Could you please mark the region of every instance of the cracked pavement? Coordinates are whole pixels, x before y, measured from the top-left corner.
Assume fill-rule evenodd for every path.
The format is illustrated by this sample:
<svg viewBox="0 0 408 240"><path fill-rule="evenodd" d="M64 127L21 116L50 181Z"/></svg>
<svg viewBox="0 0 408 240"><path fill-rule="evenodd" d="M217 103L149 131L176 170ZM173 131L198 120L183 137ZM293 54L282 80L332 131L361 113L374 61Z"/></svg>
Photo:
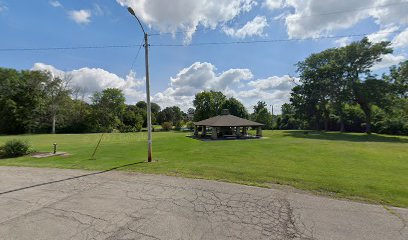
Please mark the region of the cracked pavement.
<svg viewBox="0 0 408 240"><path fill-rule="evenodd" d="M0 167L0 238L16 240L30 239L104 239L108 240L125 239L352 239L408 239L408 209L387 207L317 196L287 188L269 189L212 181L113 171L100 173L78 170L48 169L15 167Z"/></svg>

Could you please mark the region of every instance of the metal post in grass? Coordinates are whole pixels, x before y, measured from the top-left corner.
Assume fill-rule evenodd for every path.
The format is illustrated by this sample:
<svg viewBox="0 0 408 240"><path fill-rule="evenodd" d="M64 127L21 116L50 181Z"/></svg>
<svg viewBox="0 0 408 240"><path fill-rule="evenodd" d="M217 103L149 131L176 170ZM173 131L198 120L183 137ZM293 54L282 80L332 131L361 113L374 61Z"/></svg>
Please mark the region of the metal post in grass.
<svg viewBox="0 0 408 240"><path fill-rule="evenodd" d="M148 47L149 47L148 40L148 35L145 31L140 21L131 7L128 7L128 9L129 13L135 17L139 24L144 34L144 38L145 44L144 42L145 54L145 59L146 79L146 85L147 105L147 117L148 137L148 162L152 162L152 135L151 116L151 112L150 91L150 87L149 72L149 68Z"/></svg>

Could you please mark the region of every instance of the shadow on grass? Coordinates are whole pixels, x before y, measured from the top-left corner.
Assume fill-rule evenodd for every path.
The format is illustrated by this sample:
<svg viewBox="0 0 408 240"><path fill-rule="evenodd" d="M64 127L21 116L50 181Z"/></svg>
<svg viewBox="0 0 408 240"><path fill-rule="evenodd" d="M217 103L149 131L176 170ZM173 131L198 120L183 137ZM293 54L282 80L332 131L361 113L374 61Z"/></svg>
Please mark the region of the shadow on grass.
<svg viewBox="0 0 408 240"><path fill-rule="evenodd" d="M283 131L284 135L297 138L315 139L324 140L340 141L361 142L379 142L402 143L408 143L408 138L404 138L395 136L388 136L373 134L369 135L365 134L354 134L350 133L330 132L300 130L298 131Z"/></svg>
<svg viewBox="0 0 408 240"><path fill-rule="evenodd" d="M67 178L53 181L42 183L36 184L29 186L24 187L10 190L4 192L0 192L0 196L6 194L20 191L46 185L55 184L53 183L58 183L71 180L77 179L90 176L97 175L109 172L115 170L125 167L146 163L144 162L135 162L137 163L132 163L115 167L105 170L97 172L90 173L72 177Z"/></svg>

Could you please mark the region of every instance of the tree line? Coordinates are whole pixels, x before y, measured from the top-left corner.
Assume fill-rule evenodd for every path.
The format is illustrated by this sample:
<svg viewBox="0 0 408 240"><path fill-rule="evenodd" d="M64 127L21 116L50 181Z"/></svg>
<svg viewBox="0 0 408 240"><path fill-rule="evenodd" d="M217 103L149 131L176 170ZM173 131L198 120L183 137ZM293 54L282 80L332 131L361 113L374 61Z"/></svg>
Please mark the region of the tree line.
<svg viewBox="0 0 408 240"><path fill-rule="evenodd" d="M173 128L180 129L185 126L192 129L194 125L192 121L198 121L219 115L223 109L228 109L230 114L265 124L265 129L305 129L384 133L393 134L408 134L408 60L390 68L389 72L378 76L373 73L372 68L375 63L379 62L384 54L393 53L389 42L372 43L366 38L344 47L327 49L319 53L312 54L304 60L296 64L300 82L291 91L290 103L284 104L280 115L271 115L266 102L260 101L254 106L251 115L239 100L233 97L228 98L220 91L204 91L196 94L193 103L194 107L184 112L177 106L162 108L157 103L152 103L152 123L168 130ZM35 71L0 68L0 134L45 133L77 133L118 131L123 132L137 132L146 127L146 102L140 101L135 104L126 104L125 96L120 89L110 88L94 93L88 100L81 89L71 88L71 76L55 77L48 71Z"/></svg>
<svg viewBox="0 0 408 240"><path fill-rule="evenodd" d="M277 120L276 127L282 129L304 129L350 131L371 133L408 134L408 60L390 68L389 72L379 76L373 73L372 68L374 64L380 62L383 55L393 53L389 42L372 43L366 38L344 47L327 49L319 53L313 54L297 64L297 72L299 73L300 83L292 89L290 103L282 105L282 114Z"/></svg>
<svg viewBox="0 0 408 240"><path fill-rule="evenodd" d="M146 118L146 102L140 101L133 105L127 104L124 94L120 89L110 88L95 93L87 100L85 95L81 89L72 88L70 82L72 78L68 75L61 77L54 77L50 72L22 70L18 71L14 69L0 68L0 134L47 133L83 133L120 131L121 132L132 132L139 131L147 125ZM169 107L162 109L157 103L151 103L152 122L159 125L167 122L175 126L182 126L187 119L187 115L177 106Z"/></svg>

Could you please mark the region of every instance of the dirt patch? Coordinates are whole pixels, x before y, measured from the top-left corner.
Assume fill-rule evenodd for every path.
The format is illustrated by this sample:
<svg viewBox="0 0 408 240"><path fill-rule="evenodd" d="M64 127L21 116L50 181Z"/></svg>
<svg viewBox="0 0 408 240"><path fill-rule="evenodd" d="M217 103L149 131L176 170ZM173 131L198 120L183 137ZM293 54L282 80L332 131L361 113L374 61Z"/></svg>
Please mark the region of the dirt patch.
<svg viewBox="0 0 408 240"><path fill-rule="evenodd" d="M57 156L69 156L70 154L66 152L56 152L55 154L51 152L39 152L31 154L31 157L38 158L43 158Z"/></svg>

